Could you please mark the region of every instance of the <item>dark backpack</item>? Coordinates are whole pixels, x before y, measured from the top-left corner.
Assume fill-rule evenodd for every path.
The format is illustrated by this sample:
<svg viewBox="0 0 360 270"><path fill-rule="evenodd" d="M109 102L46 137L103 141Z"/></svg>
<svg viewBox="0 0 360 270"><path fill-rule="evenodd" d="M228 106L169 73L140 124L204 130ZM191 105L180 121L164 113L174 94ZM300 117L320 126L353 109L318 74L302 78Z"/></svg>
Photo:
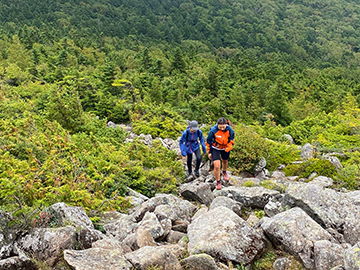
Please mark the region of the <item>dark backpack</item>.
<svg viewBox="0 0 360 270"><path fill-rule="evenodd" d="M188 137L190 132L187 131L186 137L186 141L188 141ZM197 131L197 135L199 138L200 135L199 128Z"/></svg>

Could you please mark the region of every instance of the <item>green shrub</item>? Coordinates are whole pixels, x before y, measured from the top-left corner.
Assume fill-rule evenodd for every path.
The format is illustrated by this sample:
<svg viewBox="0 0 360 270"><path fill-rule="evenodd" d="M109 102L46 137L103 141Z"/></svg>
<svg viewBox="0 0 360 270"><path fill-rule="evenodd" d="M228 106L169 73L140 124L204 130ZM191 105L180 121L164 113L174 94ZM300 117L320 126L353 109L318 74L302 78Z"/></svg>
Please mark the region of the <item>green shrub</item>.
<svg viewBox="0 0 360 270"><path fill-rule="evenodd" d="M300 152L297 147L298 146L288 144L287 142L279 142L268 140L266 140L266 149L267 153L266 157L267 165L266 167L271 171L275 170L280 164L288 164L299 159L300 157Z"/></svg>
<svg viewBox="0 0 360 270"><path fill-rule="evenodd" d="M339 188L343 187L348 189L351 190L356 190L360 189L360 152L358 151L354 151L352 152L347 152L345 153L348 158L347 160L346 160L342 158L342 162L343 168L340 170L339 177L335 179L335 185Z"/></svg>
<svg viewBox="0 0 360 270"><path fill-rule="evenodd" d="M241 125L237 125L235 128L235 144L233 149L231 152L230 165L235 172L248 171L252 171L255 166L264 155L266 152L266 144L265 139L261 138L253 129L249 127L245 127Z"/></svg>
<svg viewBox="0 0 360 270"><path fill-rule="evenodd" d="M144 106L146 105L138 105L134 110L131 115L133 123L133 129L136 134L150 134L154 138L158 137L165 138L171 138L175 139L179 137L185 129L186 125L182 119L180 115L167 106L161 105L155 104L157 105Z"/></svg>
<svg viewBox="0 0 360 270"><path fill-rule="evenodd" d="M274 182L270 180L265 180L261 182L260 185L268 189L280 191L278 192L284 192L284 186L280 184Z"/></svg>
<svg viewBox="0 0 360 270"><path fill-rule="evenodd" d="M284 170L285 175L288 176L298 176L301 178L307 178L313 173L317 173L317 175L325 176L327 177L334 178L337 176L337 172L336 168L329 160L311 159L307 161L302 163L296 164L291 164L287 166Z"/></svg>
<svg viewBox="0 0 360 270"><path fill-rule="evenodd" d="M255 270L272 269L273 264L277 257L274 251L272 251L266 250L261 256L258 260L256 260L253 266L253 269Z"/></svg>
<svg viewBox="0 0 360 270"><path fill-rule="evenodd" d="M247 181L242 185L245 187L251 187L255 186L255 183L253 181L249 180Z"/></svg>
<svg viewBox="0 0 360 270"><path fill-rule="evenodd" d="M255 211L254 213L256 217L260 219L264 217L265 214L263 210L258 210L260 211Z"/></svg>

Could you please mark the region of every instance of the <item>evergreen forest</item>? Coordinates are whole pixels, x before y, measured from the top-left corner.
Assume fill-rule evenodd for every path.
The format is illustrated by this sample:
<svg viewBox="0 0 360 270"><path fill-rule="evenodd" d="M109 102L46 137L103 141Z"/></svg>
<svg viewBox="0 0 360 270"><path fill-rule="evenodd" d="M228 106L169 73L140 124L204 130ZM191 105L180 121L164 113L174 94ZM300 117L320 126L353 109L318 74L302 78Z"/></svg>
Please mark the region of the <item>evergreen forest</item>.
<svg viewBox="0 0 360 270"><path fill-rule="evenodd" d="M124 210L130 205L124 198L129 187L150 197L158 193L175 193L184 178L183 166L176 153L165 148L159 140L155 140L151 148L136 140L124 144L127 132L120 128L107 128L107 122L131 125L136 134L150 134L154 137L176 139L187 126L186 120L196 120L207 127L202 130L205 134L220 116L234 122L236 137L230 165L234 174L244 171L251 172L262 156L267 160L267 169L274 171L279 164L290 164L300 158L298 149L284 138L284 134L290 134L297 145L312 144L321 154L337 152L344 168L337 169L319 157L312 159L300 166L287 168L288 173L307 177L313 172L334 178L334 188L360 189L360 2L352 0L209 0L48 0L1 0L0 6L0 210L11 212L18 227L27 228L42 208L61 201L71 205L82 206L89 213L107 210Z"/></svg>

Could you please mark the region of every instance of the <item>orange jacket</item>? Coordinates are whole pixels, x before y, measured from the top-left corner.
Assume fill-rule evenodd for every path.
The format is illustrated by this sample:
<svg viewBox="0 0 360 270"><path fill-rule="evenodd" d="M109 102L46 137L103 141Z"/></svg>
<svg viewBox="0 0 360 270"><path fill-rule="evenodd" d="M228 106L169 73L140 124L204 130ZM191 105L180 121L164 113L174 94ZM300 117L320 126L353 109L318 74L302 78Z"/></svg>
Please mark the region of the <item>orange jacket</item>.
<svg viewBox="0 0 360 270"><path fill-rule="evenodd" d="M234 138L235 134L229 124L224 131L220 130L220 128L219 130L217 124L210 129L206 142L207 152L210 153L212 152L212 149L223 150L227 152L231 151L233 147L234 143Z"/></svg>

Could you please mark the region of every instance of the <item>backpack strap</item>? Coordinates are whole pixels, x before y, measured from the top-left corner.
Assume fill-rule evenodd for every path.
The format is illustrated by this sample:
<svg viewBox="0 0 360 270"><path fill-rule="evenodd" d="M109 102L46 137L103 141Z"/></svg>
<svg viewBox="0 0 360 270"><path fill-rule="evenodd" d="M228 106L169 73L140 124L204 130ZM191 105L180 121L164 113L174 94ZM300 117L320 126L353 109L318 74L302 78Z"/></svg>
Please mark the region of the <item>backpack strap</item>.
<svg viewBox="0 0 360 270"><path fill-rule="evenodd" d="M188 141L188 139L189 133L187 129L186 133L187 131L186 137L186 141ZM197 131L197 135L199 138L200 135L199 128Z"/></svg>

